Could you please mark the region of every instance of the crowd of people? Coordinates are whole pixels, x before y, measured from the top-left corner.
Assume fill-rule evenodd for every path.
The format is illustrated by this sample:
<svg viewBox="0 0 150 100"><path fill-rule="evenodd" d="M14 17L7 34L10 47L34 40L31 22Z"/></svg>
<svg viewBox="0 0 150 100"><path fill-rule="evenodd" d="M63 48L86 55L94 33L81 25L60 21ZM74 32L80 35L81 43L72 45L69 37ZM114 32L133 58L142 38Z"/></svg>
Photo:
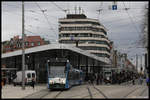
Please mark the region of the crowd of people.
<svg viewBox="0 0 150 100"><path fill-rule="evenodd" d="M139 76L137 76L139 75L132 72L128 72L122 71L124 72L116 73L112 73L112 84L117 84L115 83L120 84L124 82L133 81L133 85L136 78L137 80Z"/></svg>
<svg viewBox="0 0 150 100"><path fill-rule="evenodd" d="M119 73L112 72L112 74L109 78L109 79L106 79L106 78L103 73L98 73L94 74L90 73L85 77L85 81L91 84L95 83L95 84L99 85L100 84L108 84L106 83L115 84L121 84L122 83L131 81L134 86L135 84L135 80L139 80L139 84L142 84L143 82L143 76L139 74L131 72L128 71L128 72L123 71ZM148 78L147 81L149 81ZM109 82L107 81L109 80Z"/></svg>

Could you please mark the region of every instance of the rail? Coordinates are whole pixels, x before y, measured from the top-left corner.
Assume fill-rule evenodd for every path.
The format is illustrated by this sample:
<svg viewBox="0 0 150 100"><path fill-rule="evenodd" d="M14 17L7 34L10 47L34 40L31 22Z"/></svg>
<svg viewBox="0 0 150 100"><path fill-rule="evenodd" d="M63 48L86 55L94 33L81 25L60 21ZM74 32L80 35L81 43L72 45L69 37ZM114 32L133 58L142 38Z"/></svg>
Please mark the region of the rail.
<svg viewBox="0 0 150 100"><path fill-rule="evenodd" d="M48 89L45 89L41 90L37 92L31 94L24 97L23 99L32 98L37 98L41 99L44 98L49 95L56 92L49 91ZM53 98L57 98L62 92L63 91L60 91L54 95Z"/></svg>

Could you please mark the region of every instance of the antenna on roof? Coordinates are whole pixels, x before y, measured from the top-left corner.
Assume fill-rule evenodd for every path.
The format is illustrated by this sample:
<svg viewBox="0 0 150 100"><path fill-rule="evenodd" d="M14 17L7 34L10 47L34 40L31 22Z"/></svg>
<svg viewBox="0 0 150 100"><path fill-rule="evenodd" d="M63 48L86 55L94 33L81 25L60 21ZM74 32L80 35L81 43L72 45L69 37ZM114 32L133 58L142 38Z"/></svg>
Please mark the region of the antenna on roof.
<svg viewBox="0 0 150 100"><path fill-rule="evenodd" d="M76 11L77 7L75 5L75 13L76 15Z"/></svg>
<svg viewBox="0 0 150 100"><path fill-rule="evenodd" d="M84 14L84 10L82 8L82 14Z"/></svg>
<svg viewBox="0 0 150 100"><path fill-rule="evenodd" d="M81 8L79 5L79 13L80 15Z"/></svg>

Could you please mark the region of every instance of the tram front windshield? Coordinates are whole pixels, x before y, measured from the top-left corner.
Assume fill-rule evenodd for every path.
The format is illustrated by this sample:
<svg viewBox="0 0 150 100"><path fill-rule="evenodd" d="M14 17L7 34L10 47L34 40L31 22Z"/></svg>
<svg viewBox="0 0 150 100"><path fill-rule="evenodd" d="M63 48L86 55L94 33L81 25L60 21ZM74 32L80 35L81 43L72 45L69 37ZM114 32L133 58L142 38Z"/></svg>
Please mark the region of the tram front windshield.
<svg viewBox="0 0 150 100"><path fill-rule="evenodd" d="M57 78L57 77L61 78L65 78L65 70L64 72L66 64L67 63L60 63L56 62L58 63L55 62L55 64L51 65L49 71L50 69L50 73L49 77L52 78Z"/></svg>

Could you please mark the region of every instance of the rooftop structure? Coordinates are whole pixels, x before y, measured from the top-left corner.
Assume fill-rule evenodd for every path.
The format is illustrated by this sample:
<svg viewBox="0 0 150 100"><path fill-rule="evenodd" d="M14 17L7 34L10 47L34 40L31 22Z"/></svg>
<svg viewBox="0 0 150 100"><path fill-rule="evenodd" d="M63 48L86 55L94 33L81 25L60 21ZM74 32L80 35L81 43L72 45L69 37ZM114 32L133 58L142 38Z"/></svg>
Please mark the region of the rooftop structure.
<svg viewBox="0 0 150 100"><path fill-rule="evenodd" d="M89 52L92 54L96 54L94 55L104 58L109 58L110 56L110 42L107 37L107 34L106 29L101 23L100 24L98 19L96 19L86 18L88 17L84 14L68 14L67 13L66 18L60 18L59 21L59 43L69 44L76 45L80 48Z"/></svg>

